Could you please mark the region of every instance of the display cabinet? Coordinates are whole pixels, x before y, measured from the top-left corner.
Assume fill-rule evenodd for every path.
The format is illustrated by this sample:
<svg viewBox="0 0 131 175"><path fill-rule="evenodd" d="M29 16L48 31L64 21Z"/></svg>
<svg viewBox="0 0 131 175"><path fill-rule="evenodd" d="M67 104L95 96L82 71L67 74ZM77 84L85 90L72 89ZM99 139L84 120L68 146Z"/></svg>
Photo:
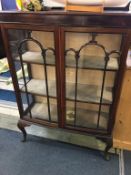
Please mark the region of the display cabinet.
<svg viewBox="0 0 131 175"><path fill-rule="evenodd" d="M69 132L74 132L91 135L107 143L105 150L105 156L107 159L107 154L112 145L112 133L115 120L115 115L120 93L125 64L125 60L130 43L129 30L119 26L117 22L110 21L107 27L106 19L115 18L115 20L119 19L119 14L98 14L90 15L86 13L52 12L34 13L9 13L0 14L0 19L4 21L2 25L2 33L12 75L20 115L20 119L18 122L18 127L23 133L25 142L26 138L26 132L25 127L33 124L37 124L50 127L54 127L63 129ZM129 15L125 16L119 22L121 24L127 25L126 21ZM21 67L21 73L17 74L17 67ZM11 17L15 14L16 16L15 20ZM12 37L14 42L12 43Z"/></svg>

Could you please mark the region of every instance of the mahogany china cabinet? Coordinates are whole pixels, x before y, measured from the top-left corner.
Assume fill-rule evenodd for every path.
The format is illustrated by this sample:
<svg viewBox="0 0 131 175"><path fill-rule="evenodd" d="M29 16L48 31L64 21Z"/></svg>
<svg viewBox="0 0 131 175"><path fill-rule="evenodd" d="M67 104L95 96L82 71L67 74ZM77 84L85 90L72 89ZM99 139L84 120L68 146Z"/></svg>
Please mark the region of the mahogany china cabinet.
<svg viewBox="0 0 131 175"><path fill-rule="evenodd" d="M34 124L55 128L61 128L68 132L73 132L90 135L102 140L107 144L105 151L105 156L107 159L109 149L111 148L113 143L112 138L112 133L115 120L115 116L119 99L124 72L126 65L126 58L128 50L130 46L131 38L131 17L130 13L113 13L109 12L99 13L66 12L67 11L47 11L43 12L0 12L0 19L2 31L2 34L12 76L20 116L20 120L18 122L18 127L22 132L24 137L23 141L26 141L26 132L25 127Z"/></svg>

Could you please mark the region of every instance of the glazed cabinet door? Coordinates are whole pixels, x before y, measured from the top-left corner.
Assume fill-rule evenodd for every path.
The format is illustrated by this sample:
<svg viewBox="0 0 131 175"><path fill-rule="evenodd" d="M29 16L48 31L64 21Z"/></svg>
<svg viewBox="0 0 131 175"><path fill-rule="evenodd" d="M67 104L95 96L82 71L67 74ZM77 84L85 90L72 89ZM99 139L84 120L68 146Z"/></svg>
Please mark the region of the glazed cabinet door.
<svg viewBox="0 0 131 175"><path fill-rule="evenodd" d="M37 123L56 126L58 125L58 102L59 104L58 96L59 92L58 91L58 79L57 74L59 77L58 72L57 64L58 60L57 39L57 30L53 27L48 27L20 25L8 25L10 24L4 26L4 35L6 42L6 48L8 52L8 56L11 72L12 72L13 80L17 97L18 106L20 111L21 118L26 120L33 121ZM8 83L12 83L10 79Z"/></svg>
<svg viewBox="0 0 131 175"><path fill-rule="evenodd" d="M106 134L111 126L109 125L113 125L111 120L112 116L112 112L114 107L114 101L116 89L120 86L116 84L117 77L119 73L121 59L120 58L122 46L122 42L124 37L124 33L109 29L83 28L73 27L75 28L61 28L61 38L63 42L62 64L61 68L63 73L61 79L63 80L62 84L63 88L62 93L63 104L64 127L69 129L82 131L86 131Z"/></svg>

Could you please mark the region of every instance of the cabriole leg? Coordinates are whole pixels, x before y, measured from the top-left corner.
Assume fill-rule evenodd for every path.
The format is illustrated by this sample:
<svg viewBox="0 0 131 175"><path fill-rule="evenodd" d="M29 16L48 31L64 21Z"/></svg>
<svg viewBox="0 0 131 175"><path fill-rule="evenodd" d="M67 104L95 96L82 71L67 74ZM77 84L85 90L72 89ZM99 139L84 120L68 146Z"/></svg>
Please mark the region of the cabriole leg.
<svg viewBox="0 0 131 175"><path fill-rule="evenodd" d="M112 138L108 138L106 141L107 145L104 152L104 156L105 160L110 160L110 156L109 151L112 147L113 146L113 142Z"/></svg>
<svg viewBox="0 0 131 175"><path fill-rule="evenodd" d="M23 139L22 142L26 142L27 136L27 134L25 128L26 127L31 125L25 121L21 120L19 120L17 124L18 128L22 131L23 135Z"/></svg>
<svg viewBox="0 0 131 175"><path fill-rule="evenodd" d="M95 137L105 143L106 145L104 152L104 159L106 160L110 160L110 155L109 151L112 147L113 145L113 141L112 137L107 138Z"/></svg>

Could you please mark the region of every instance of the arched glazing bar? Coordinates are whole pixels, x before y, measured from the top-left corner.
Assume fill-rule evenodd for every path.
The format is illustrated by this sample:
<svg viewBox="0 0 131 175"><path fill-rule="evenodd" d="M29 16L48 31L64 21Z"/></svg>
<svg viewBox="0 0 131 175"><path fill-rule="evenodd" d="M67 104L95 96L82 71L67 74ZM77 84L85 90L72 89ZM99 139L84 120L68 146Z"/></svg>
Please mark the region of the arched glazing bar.
<svg viewBox="0 0 131 175"><path fill-rule="evenodd" d="M24 83L26 96L27 100L28 109L30 116L31 119L32 117L32 115L30 107L29 108L30 104L29 94L28 90L27 85L28 82L26 82L26 78L23 64L23 58L22 56L23 52L23 48L24 44L25 44L30 41L36 44L41 49L41 53L43 61L44 70L45 78L45 82L47 102L48 110L49 122L51 122L51 117L50 106L49 93L48 80L47 71L46 62L47 64L46 59L46 55L48 51L54 52L53 53L55 56L55 50L52 48L44 48L40 42L35 39L31 36L32 31L28 31L27 34L27 38L21 41L19 44L18 48L18 52L19 56L22 69Z"/></svg>
<svg viewBox="0 0 131 175"><path fill-rule="evenodd" d="M75 62L75 69L76 67L75 74L75 95L74 102L75 100L74 109L74 127L76 126L76 122L77 118L76 120L77 115L76 117L77 104L78 88L78 68L80 67L78 67L81 54L82 50L90 46L96 46L101 49L103 50L104 56L103 55L104 61L104 69L101 71L103 71L103 75L101 89L99 105L98 116L97 120L97 124L96 128L99 129L99 124L100 120L101 110L103 102L103 97L105 82L107 69L108 61L110 60L110 56L113 54L118 54L118 56L120 56L120 52L116 50L114 50L110 52L108 52L104 46L96 41L96 38L98 34L94 33L92 33L91 36L92 36L91 40L83 45L77 50L73 48L70 48L65 51L65 57L67 56L69 52L72 52L74 54Z"/></svg>

